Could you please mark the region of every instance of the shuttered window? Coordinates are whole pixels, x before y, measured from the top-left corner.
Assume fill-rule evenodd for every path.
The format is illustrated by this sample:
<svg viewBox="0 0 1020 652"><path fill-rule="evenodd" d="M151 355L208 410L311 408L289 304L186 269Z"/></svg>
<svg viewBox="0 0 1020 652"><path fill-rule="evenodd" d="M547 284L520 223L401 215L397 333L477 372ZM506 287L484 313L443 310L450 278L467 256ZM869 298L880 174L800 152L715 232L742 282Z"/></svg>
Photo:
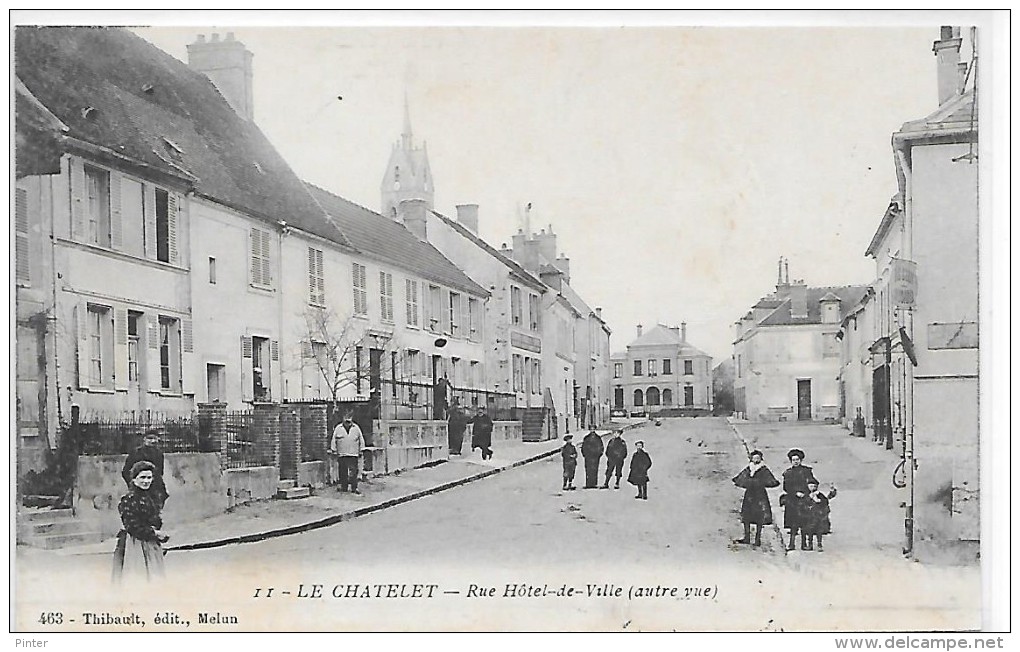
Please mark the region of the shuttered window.
<svg viewBox="0 0 1020 652"><path fill-rule="evenodd" d="M368 311L367 292L367 271L365 266L355 262L352 265L353 290L354 300L354 314L366 315Z"/></svg>
<svg viewBox="0 0 1020 652"><path fill-rule="evenodd" d="M324 277L323 262L323 251L309 246L308 253L309 302L314 305L321 306L325 305Z"/></svg>
<svg viewBox="0 0 1020 652"><path fill-rule="evenodd" d="M392 274L384 271L380 271L380 295L381 319L386 322L393 322L393 299Z"/></svg>
<svg viewBox="0 0 1020 652"><path fill-rule="evenodd" d="M16 191L16 214L15 218L16 244L15 254L16 264L16 278L19 283L26 284L30 282L29 235L28 200L27 191L19 187Z"/></svg>
<svg viewBox="0 0 1020 652"><path fill-rule="evenodd" d="M406 279L405 286L405 293L406 315L407 325L417 327L419 324L419 304L418 289L419 285L417 280Z"/></svg>
<svg viewBox="0 0 1020 652"><path fill-rule="evenodd" d="M252 227L250 241L250 258L251 284L270 288L272 284L272 276L270 246L269 238L270 234L266 231Z"/></svg>
<svg viewBox="0 0 1020 652"><path fill-rule="evenodd" d="M88 242L105 247L109 247L111 243L110 198L110 172L90 166L85 166L87 225L87 234Z"/></svg>

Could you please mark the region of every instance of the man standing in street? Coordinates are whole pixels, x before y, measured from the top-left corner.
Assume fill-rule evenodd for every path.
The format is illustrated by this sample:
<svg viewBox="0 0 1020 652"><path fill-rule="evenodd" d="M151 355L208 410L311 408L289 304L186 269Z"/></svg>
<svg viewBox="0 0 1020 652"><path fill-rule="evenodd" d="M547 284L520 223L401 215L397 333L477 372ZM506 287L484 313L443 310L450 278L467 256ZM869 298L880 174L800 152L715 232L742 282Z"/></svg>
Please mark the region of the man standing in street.
<svg viewBox="0 0 1020 652"><path fill-rule="evenodd" d="M448 429L449 449L450 455L462 455L462 448L464 435L467 424L467 416L464 411L455 400L451 408L448 423Z"/></svg>
<svg viewBox="0 0 1020 652"><path fill-rule="evenodd" d="M447 402L448 392L451 386L445 375L436 381L434 388L434 414L433 418L437 420L443 420L447 418Z"/></svg>
<svg viewBox="0 0 1020 652"><path fill-rule="evenodd" d="M163 476L164 472L164 454L159 448L159 432L155 429L150 429L144 433L142 444L128 455L122 470L122 476L129 489L132 485L131 469L138 461L147 461L153 464L155 469L149 491L152 496L158 501L158 505L161 511L168 497Z"/></svg>
<svg viewBox="0 0 1020 652"><path fill-rule="evenodd" d="M584 457L585 471L585 489L593 489L598 487L597 483L598 471L601 457L604 451L604 445L601 438L596 431L592 430L583 438L581 449L582 456Z"/></svg>
<svg viewBox="0 0 1020 652"><path fill-rule="evenodd" d="M340 491L347 491L349 486L353 494L360 494L358 487L361 455L365 445L363 434L359 426L353 422L353 412L348 410L344 412L342 422L335 427L328 451L338 456L339 477Z"/></svg>
<svg viewBox="0 0 1020 652"><path fill-rule="evenodd" d="M479 406L476 417L472 420L472 451L476 448L481 448L481 455L483 460L492 458L491 439L493 428L493 423L483 407Z"/></svg>
<svg viewBox="0 0 1020 652"><path fill-rule="evenodd" d="M622 436L622 430L616 430L606 447L607 467L603 489L608 489L611 476L615 473L615 489L619 489L622 472L628 452L626 443Z"/></svg>

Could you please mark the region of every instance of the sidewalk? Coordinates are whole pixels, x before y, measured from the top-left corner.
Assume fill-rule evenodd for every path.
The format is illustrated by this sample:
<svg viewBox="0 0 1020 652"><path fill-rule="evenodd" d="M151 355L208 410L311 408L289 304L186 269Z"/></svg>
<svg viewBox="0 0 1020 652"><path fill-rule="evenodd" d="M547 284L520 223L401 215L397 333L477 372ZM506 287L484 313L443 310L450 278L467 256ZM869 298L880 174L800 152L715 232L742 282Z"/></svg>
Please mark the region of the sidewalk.
<svg viewBox="0 0 1020 652"><path fill-rule="evenodd" d="M360 495L341 492L334 486L318 487L309 498L291 500L271 500L250 503L202 520L178 524L168 523L165 530L172 536L166 550L190 550L253 542L325 527L457 487L532 462L556 455L563 444L562 439L540 442L493 442L493 459L482 461L478 451L469 451L469 444L465 443L465 454L435 465L367 479L359 482ZM60 555L87 555L112 554L115 544L115 536L100 543L52 551ZM635 423L615 423L611 426L628 429L648 422L641 420ZM612 431L608 429L598 431L603 437Z"/></svg>
<svg viewBox="0 0 1020 652"><path fill-rule="evenodd" d="M778 479L789 465L786 455L790 448L800 448L806 453L804 464L812 467L824 491L831 485L838 487L838 494L832 501L832 536L825 550L840 557L840 552L873 553L889 556L901 556L904 533L904 514L901 505L905 498L905 491L892 486L892 474L900 458L892 451L888 451L866 438L853 437L841 425L760 423L728 419L729 424L748 451L758 449L764 453L766 463ZM780 530L782 519L777 490L772 497L777 536L783 536L786 530Z"/></svg>

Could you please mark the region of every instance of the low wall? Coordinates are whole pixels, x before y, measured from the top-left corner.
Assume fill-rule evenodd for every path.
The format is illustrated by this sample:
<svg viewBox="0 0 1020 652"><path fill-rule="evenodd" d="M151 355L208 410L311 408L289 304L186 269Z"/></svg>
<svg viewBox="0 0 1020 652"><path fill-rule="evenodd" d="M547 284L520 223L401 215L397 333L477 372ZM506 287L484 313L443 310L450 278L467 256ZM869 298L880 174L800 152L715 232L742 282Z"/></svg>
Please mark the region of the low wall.
<svg viewBox="0 0 1020 652"><path fill-rule="evenodd" d="M168 524L198 520L224 512L228 505L220 463L220 456L216 453L169 453L164 455L164 481L170 496L163 510L163 520ZM118 508L119 500L128 491L120 472L128 456L124 455L79 456L73 503L75 517L89 524L92 529L110 537L120 530L121 524Z"/></svg>
<svg viewBox="0 0 1020 652"><path fill-rule="evenodd" d="M312 461L299 463L297 473L298 473L297 486L324 487L327 483L328 475L327 463L323 461Z"/></svg>
<svg viewBox="0 0 1020 652"><path fill-rule="evenodd" d="M261 466L256 467L224 469L223 474L223 482L225 489L226 505L224 509L231 508L254 501L271 499L277 494L280 478L279 469L272 466Z"/></svg>
<svg viewBox="0 0 1020 652"><path fill-rule="evenodd" d="M375 430L375 445L366 455L366 467L370 464L370 473L375 474L387 474L402 470L415 468L431 463L449 458L448 425L446 421L431 420L419 421L378 421Z"/></svg>
<svg viewBox="0 0 1020 652"><path fill-rule="evenodd" d="M493 429L492 438L493 442L521 442L523 439L523 425L521 421L495 421ZM470 432L467 432L466 437L469 441Z"/></svg>

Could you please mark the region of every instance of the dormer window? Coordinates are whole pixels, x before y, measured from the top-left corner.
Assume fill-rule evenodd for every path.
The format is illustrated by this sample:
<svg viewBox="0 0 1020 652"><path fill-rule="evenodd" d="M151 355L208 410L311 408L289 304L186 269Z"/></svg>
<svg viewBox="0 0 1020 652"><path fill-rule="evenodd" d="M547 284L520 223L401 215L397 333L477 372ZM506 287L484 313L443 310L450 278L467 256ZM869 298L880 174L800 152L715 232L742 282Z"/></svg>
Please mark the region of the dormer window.
<svg viewBox="0 0 1020 652"><path fill-rule="evenodd" d="M169 155L176 160L180 160L184 151L175 143L171 140L165 137L163 137L164 148Z"/></svg>

